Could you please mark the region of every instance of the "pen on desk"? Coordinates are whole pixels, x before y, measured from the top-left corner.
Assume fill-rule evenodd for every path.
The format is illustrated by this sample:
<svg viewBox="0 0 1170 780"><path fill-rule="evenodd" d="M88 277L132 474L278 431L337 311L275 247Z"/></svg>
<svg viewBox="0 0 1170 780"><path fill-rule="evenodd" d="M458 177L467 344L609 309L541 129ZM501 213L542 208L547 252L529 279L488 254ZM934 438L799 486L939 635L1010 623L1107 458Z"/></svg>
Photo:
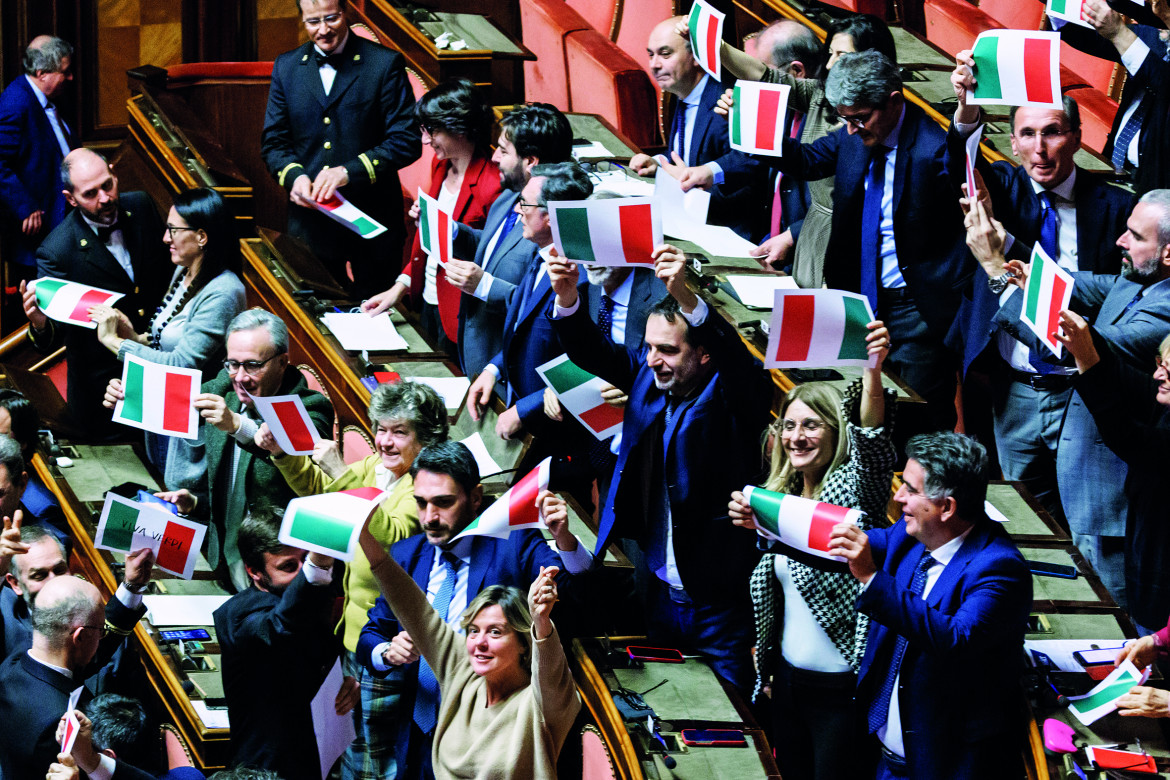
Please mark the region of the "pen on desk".
<svg viewBox="0 0 1170 780"><path fill-rule="evenodd" d="M334 312L339 313L344 313L342 309L341 309L335 305L332 307Z"/></svg>

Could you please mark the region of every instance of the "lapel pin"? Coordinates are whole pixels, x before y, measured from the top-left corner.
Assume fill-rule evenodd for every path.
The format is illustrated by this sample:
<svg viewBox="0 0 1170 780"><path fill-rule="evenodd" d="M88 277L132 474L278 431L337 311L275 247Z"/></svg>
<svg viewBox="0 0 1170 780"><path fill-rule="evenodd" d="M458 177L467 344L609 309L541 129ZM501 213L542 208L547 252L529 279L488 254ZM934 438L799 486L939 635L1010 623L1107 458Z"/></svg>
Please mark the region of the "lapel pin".
<svg viewBox="0 0 1170 780"><path fill-rule="evenodd" d="M85 248L88 244L88 240L84 238L80 239L80 246Z"/></svg>
<svg viewBox="0 0 1170 780"><path fill-rule="evenodd" d="M306 62L308 59L308 54L304 54L302 58L302 62Z"/></svg>

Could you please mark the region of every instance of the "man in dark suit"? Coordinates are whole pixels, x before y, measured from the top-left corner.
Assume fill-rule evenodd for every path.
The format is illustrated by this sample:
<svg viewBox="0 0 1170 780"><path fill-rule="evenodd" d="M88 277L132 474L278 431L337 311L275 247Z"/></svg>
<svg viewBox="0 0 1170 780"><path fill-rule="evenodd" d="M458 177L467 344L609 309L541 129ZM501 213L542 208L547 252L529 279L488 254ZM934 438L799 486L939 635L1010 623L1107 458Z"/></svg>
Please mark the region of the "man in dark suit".
<svg viewBox="0 0 1170 780"><path fill-rule="evenodd" d="M908 444L903 483L895 497L904 514L892 528L863 531L845 522L833 528L829 550L848 559L850 571L864 586L857 600L858 611L871 617L866 651L859 670L857 700L881 751L876 778L910 777L914 780L996 778L1018 775L1020 759L1017 736L1023 724L1019 679L1024 635L1032 600L1032 580L1026 563L1005 530L984 513L988 466L986 449L969 437L947 432L916 436Z"/></svg>
<svg viewBox="0 0 1170 780"><path fill-rule="evenodd" d="M499 418L496 433L504 438L511 438L526 430L544 438L547 444L552 437L552 431L557 430L543 413L543 394L545 386L536 371L536 367L561 354L563 350L544 314L553 296L546 265L554 251L551 222L546 206L547 201L585 200L592 192L593 184L577 163L567 162L535 166L516 206L523 226L524 237L540 249L508 300L501 350L484 368L468 391L467 407L474 420L478 420L499 380L505 387L503 395L507 409Z"/></svg>
<svg viewBox="0 0 1170 780"><path fill-rule="evenodd" d="M787 138L776 165L787 174L812 181L834 174L832 234L823 275L829 287L866 294L878 318L886 323L893 344L886 364L927 401L926 419L899 420L899 440L912 429L953 430L956 356L942 343L959 307L960 293L975 269L964 243L960 209L954 199L944 160L945 134L919 107L905 100L897 67L877 50L842 55L831 70L826 85L826 97L847 125L807 145Z"/></svg>
<svg viewBox="0 0 1170 780"><path fill-rule="evenodd" d="M346 261L351 263L354 290L361 294L390 288L399 268L404 235L402 194L397 172L421 155L421 135L414 116L414 101L401 54L350 33L346 15L346 0L300 0L301 16L311 41L279 56L274 65L260 151L271 174L290 192L289 234L304 240L339 281L347 282ZM378 237L367 240L312 207L311 201L326 202L337 192L388 229Z"/></svg>
<svg viewBox="0 0 1170 780"><path fill-rule="evenodd" d="M1129 217L1126 230L1117 241L1122 250L1122 275L1075 273L1070 309L1091 319L1095 329L1121 359L1143 370L1170 328L1170 237L1159 227L1170 219L1170 190L1154 190L1143 196ZM1056 465L1057 480L1063 509L1075 542L1120 606L1126 604L1124 540L1127 502L1123 487L1127 466L1101 440L1094 420L1078 394L1069 395L1060 428ZM1006 274L1003 247L1003 228L977 203L968 217L968 239L975 256L991 279L1002 279ZM1025 294L1013 288L995 315L994 323L1049 365L1068 365L1073 359L1066 352L1060 362L1020 319Z"/></svg>
<svg viewBox="0 0 1170 780"><path fill-rule="evenodd" d="M55 277L124 294L114 306L128 316L136 332L146 332L150 319L161 300L173 266L167 258L167 247L161 239L164 224L149 196L139 191L119 195L118 182L106 160L88 149L76 149L68 154L61 169L65 179L65 198L74 209L37 249L38 277ZM68 366L67 393L70 412L78 429L91 432L94 439L108 438L119 433L102 401L108 380L121 376L121 362L97 340L94 330L53 322L37 307L35 292L22 282L23 306L30 323L29 335L37 350L46 354L64 344Z"/></svg>
<svg viewBox="0 0 1170 780"><path fill-rule="evenodd" d="M1121 2L1115 11L1103 0L1086 0L1081 14L1093 29L1074 24L1065 24L1061 29L1061 40L1078 49L1103 59L1122 63L1128 75L1102 156L1113 163L1115 170L1129 172L1138 195L1153 189L1170 187L1170 47L1161 35L1166 25L1147 6ZM1123 14L1141 23L1125 25Z"/></svg>
<svg viewBox="0 0 1170 780"><path fill-rule="evenodd" d="M250 507L262 502L283 508L295 495L270 461L269 454L256 448L253 440L260 423L249 397L299 395L322 439L332 439L334 411L327 397L309 389L302 373L288 362L288 330L283 320L262 309L249 309L236 316L227 329L225 372L205 383L194 403L203 421L198 440L184 440L180 447L181 457L168 459L166 481L174 492L160 494L186 514L193 513L209 526L206 557L224 586L232 592L247 590L251 584L237 545L238 529Z"/></svg>
<svg viewBox="0 0 1170 780"><path fill-rule="evenodd" d="M331 584L333 559L284 545L278 538L280 519L272 508L259 509L244 520L239 531L239 551L253 586L235 595L213 613L217 640L221 646L223 683L231 724L232 765L272 770L284 778L308 777L319 771L320 764L310 705L338 656L340 644L333 635L331 620L334 594ZM346 678L334 704L339 715L351 711L359 693L354 678Z"/></svg>
<svg viewBox="0 0 1170 780"><path fill-rule="evenodd" d="M523 236L523 227L515 207L534 167L539 164L571 161L572 131L566 117L553 106L543 103L532 103L513 110L501 120L501 132L493 158L499 167L502 192L490 208L483 229L477 230L459 223L453 244L455 259L448 262L447 279L463 290L459 316L459 349L463 372L470 377L477 376L502 347L508 301L540 248Z"/></svg>
<svg viewBox="0 0 1170 780"><path fill-rule="evenodd" d="M634 539L646 557L639 577L646 585L649 640L707 656L716 672L749 696L753 681L751 604L746 582L760 555L751 541L726 520L727 495L759 476L758 438L767 425L773 394L771 380L747 350L735 330L687 287L684 254L665 244L655 249L655 272L671 293L652 307L646 323L645 345L636 351L609 341L590 320L579 299L577 265L556 258L549 266L556 299L549 319L572 361L628 393L615 477L603 506L595 555L601 555L614 538Z"/></svg>
<svg viewBox="0 0 1170 780"><path fill-rule="evenodd" d="M685 190L695 187L709 190L712 196L708 218L710 224L727 226L748 240L758 240L768 231L766 226L771 200L768 196L768 175L759 162L730 147L727 118L714 113L714 108L726 86L705 73L694 57L688 40L677 33L678 24L685 22L685 17L673 17L658 24L651 32L647 45L650 71L663 92L672 94L676 99L667 140L666 154L653 157L643 154L635 155L630 162L631 169L643 176L653 176L660 166L679 180Z"/></svg>
<svg viewBox="0 0 1170 780"><path fill-rule="evenodd" d="M66 549L59 537L38 526L23 526L15 521L0 534L0 570L5 572L6 587L0 588L0 618L3 630L0 659L26 651L31 646L33 629L32 613L40 591L53 579L69 574ZM140 598L150 580L152 560L137 555L129 557L122 582L106 606L106 620L109 626L133 626L145 612ZM94 664L86 673L90 677L110 660L122 644L128 631L111 631L103 638Z"/></svg>
<svg viewBox="0 0 1170 780"><path fill-rule="evenodd" d="M424 533L404 539L391 547L390 553L411 576L449 623L457 623L465 607L485 586L498 585L521 587L546 566L557 566L563 573L558 576L558 589L571 592L571 575L587 572L594 560L568 529L564 500L546 491L536 498L558 549L555 553L536 530L515 531L506 539L477 535L451 541L478 516L483 494L477 464L465 444L450 441L425 447L412 464L415 496ZM379 596L363 629L357 649L358 660L376 675L401 682L401 695L394 710L378 713L368 726L397 731L395 755L399 778L429 777L432 736L438 707L438 689L430 670L423 671L409 634L403 632L383 597ZM453 571L455 580L449 592L442 586ZM382 767L393 776L394 766Z"/></svg>
<svg viewBox="0 0 1170 780"><path fill-rule="evenodd" d="M36 248L44 236L61 222L68 207L62 191L60 169L62 159L77 143L53 101L62 96L66 84L72 80L72 46L60 38L39 35L30 42L24 56L24 74L11 82L0 96L0 205L5 213L1 230L4 238L3 250L10 269L24 279L33 279Z"/></svg>
<svg viewBox="0 0 1170 780"><path fill-rule="evenodd" d="M5 778L39 778L56 759L60 749L55 736L71 692L83 686L80 701L83 708L92 695L84 685L87 669L91 667L107 630L128 634L145 609L140 608L128 613L129 619L118 624L109 623L109 610L103 610L101 595L93 585L75 577L56 577L41 588L34 614L31 648L27 652L13 653L0 666L0 711L5 727L0 733L0 770ZM144 561L148 579L153 557L147 549L131 554ZM107 757L101 764L108 770L113 769L113 760ZM98 767L86 764L85 770L91 774ZM142 775L126 772L136 778Z"/></svg>
<svg viewBox="0 0 1170 780"><path fill-rule="evenodd" d="M988 165L980 156L977 166L987 197L1010 237L1007 256L1027 262L1035 245L1066 270L1116 275L1121 265L1121 251L1115 240L1124 232L1132 198L1128 192L1109 183L1103 176L1077 167L1073 158L1081 143L1080 115L1076 100L1065 95L1063 110L1013 106L1010 113L1012 152L1021 163L1017 167L1004 160ZM986 356L976 364L964 391L964 416L982 404L991 408L999 463L1006 479L1021 481L1051 514L1060 520L1064 517L1056 480L1057 445L1061 423L1072 388L1073 368L1038 366L1026 347L992 324L1001 302L981 274L973 278L947 341L963 351L964 376L986 350ZM960 52L952 80L960 104L948 135L948 162L957 192L965 176L965 139L983 123L980 108L966 105L967 90L974 87L969 52ZM986 348L994 340L996 349Z"/></svg>

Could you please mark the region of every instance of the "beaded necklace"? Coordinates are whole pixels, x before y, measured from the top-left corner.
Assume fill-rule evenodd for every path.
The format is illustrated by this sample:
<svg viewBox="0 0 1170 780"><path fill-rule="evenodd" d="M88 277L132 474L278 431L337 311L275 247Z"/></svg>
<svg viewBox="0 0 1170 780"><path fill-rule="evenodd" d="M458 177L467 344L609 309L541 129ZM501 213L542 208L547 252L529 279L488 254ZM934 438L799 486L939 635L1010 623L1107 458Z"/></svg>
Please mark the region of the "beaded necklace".
<svg viewBox="0 0 1170 780"><path fill-rule="evenodd" d="M198 287L194 284L186 288L174 308L164 320L162 316L168 305L179 289L186 275L186 273L176 275L161 303L157 308L150 326L151 348L160 349L161 334L168 324L178 316L192 296L197 292Z"/></svg>

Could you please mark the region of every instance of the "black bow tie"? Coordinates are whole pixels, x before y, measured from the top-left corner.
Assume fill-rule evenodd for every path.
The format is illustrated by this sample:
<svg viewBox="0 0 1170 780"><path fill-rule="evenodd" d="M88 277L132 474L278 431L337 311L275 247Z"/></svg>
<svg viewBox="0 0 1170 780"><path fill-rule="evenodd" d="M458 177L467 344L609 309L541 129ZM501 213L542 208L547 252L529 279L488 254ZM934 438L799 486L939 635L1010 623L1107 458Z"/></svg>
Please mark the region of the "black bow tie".
<svg viewBox="0 0 1170 780"><path fill-rule="evenodd" d="M108 244L113 232L119 228L116 222L112 225L108 226L95 226L94 230L102 244Z"/></svg>
<svg viewBox="0 0 1170 780"><path fill-rule="evenodd" d="M341 53L336 52L326 55L314 49L314 58L317 66L321 67L327 64L336 69L338 69L343 58Z"/></svg>

